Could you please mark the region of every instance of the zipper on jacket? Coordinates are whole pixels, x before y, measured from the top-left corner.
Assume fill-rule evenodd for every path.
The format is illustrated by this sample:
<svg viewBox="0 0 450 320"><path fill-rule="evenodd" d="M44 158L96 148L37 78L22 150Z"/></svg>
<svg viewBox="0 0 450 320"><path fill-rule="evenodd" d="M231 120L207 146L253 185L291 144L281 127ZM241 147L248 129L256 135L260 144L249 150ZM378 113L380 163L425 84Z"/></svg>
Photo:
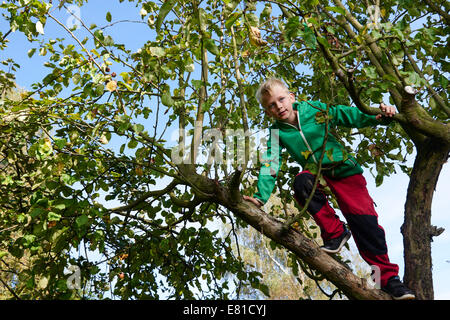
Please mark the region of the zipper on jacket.
<svg viewBox="0 0 450 320"><path fill-rule="evenodd" d="M357 165L356 160L355 162L352 158L348 158L349 161L350 159L350 162L354 165L352 166L356 166Z"/></svg>
<svg viewBox="0 0 450 320"><path fill-rule="evenodd" d="M318 164L318 162L313 153L312 149L308 143L307 140L302 131L300 119L299 110L297 116L298 119L299 131L302 138L309 151L310 151L313 159L316 164Z"/></svg>
<svg viewBox="0 0 450 320"><path fill-rule="evenodd" d="M318 162L313 153L312 149L306 139L306 138L303 133L301 128L299 116L297 116L298 118L298 122L299 126L298 128L290 123L284 122L284 124L291 126L297 130L298 130L306 146L310 152L315 163L318 164Z"/></svg>

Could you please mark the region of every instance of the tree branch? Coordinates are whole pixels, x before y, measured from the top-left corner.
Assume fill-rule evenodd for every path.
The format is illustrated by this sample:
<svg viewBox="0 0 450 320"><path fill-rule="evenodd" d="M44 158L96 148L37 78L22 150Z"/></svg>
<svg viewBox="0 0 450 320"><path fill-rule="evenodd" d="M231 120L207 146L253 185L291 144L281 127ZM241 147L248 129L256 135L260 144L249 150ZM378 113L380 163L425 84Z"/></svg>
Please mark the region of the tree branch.
<svg viewBox="0 0 450 320"><path fill-rule="evenodd" d="M163 189L161 190L149 191L145 193L140 197L134 201L126 205L109 209L110 212L120 212L132 210L149 198L152 197L159 197L165 194L166 194L175 188L179 183L179 181L173 180L172 182Z"/></svg>
<svg viewBox="0 0 450 320"><path fill-rule="evenodd" d="M284 223L269 215L252 204L246 201L242 201L235 205L231 204L229 200L229 196L225 190L218 190L218 196L217 201L264 235L268 237L284 247L293 253L314 269L321 273L330 281L339 288L350 298L356 299L377 300L391 300L390 295L380 290L372 288L355 275L344 265L335 260L329 255L321 250L319 246L313 241L291 227L284 233Z"/></svg>
<svg viewBox="0 0 450 320"><path fill-rule="evenodd" d="M450 107L444 101L440 95L434 90L427 80L425 85L432 97L436 102L439 107L448 115L446 116L450 116ZM409 52L404 42L399 39L396 37L399 41L402 47L404 52L415 72L423 79L425 79L424 75L421 71L413 58Z"/></svg>
<svg viewBox="0 0 450 320"><path fill-rule="evenodd" d="M433 11L437 13L442 17L444 21L447 26L450 25L450 14L447 12L441 9L439 5L441 4L437 4L432 0L423 0ZM446 1L443 2L446 3ZM448 2L447 3L448 5Z"/></svg>

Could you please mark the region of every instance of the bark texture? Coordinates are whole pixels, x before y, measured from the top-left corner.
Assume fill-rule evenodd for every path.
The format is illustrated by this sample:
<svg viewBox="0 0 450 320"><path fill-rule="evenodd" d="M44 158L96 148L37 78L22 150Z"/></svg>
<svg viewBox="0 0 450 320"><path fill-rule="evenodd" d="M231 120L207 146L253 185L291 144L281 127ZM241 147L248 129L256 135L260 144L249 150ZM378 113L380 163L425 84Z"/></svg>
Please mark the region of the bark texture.
<svg viewBox="0 0 450 320"><path fill-rule="evenodd" d="M404 241L404 256L405 264L404 283L416 293L416 298L430 300L434 298L432 275L432 264L431 247L432 237L437 235L436 228L431 225L431 208L433 195L443 164L447 161L449 154L450 146L440 140L427 138L424 142L417 146L417 154L411 174L406 198L404 223L401 229Z"/></svg>

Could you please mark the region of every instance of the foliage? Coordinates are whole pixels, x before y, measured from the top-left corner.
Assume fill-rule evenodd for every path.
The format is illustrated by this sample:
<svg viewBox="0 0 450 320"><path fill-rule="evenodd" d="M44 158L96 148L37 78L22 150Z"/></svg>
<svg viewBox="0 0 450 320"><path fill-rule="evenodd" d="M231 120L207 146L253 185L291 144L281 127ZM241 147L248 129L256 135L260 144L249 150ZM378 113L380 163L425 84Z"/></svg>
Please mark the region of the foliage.
<svg viewBox="0 0 450 320"><path fill-rule="evenodd" d="M169 135L179 128L186 128L195 142L200 133L194 129L197 122L203 130L215 128L223 134L228 129L252 130L253 137L246 139L246 151L253 151L260 146L255 133L269 124L254 97L259 81L273 74L284 79L301 99L315 99L330 103L351 104L347 90L339 82L339 70L349 70L358 86L358 101L365 105L381 102L386 95L400 108L394 90L405 83L421 89L418 95L423 111L436 122L448 122L447 90L448 54L446 47L448 24L427 1L418 3L407 0L385 1L381 9L380 28L370 28L366 5L353 1L303 1L184 1L114 1L108 5L135 8L137 22L131 25L143 38L143 45L136 51L116 39L114 26L132 23L115 16L108 8L91 25L81 19L78 30L65 24L63 10L74 3L87 12L92 4L82 0L62 1L58 5L36 0L3 1L0 10L11 31L0 33L0 48L6 53L11 32L21 32L29 41L28 56L32 59L42 58L48 73L13 100L5 94L15 87L15 72L20 67L11 57L5 60L0 75L2 98L0 102L0 252L2 269L8 259L27 259L30 263L21 267L19 279L11 288L20 298L60 298L64 299L117 297L122 299L195 298L229 298L232 288L223 277L233 273L235 281L266 291L259 272L249 271L233 252L231 239L220 235L216 225L231 219L230 213L197 187L170 155L177 142ZM357 131L339 128L336 132L344 142L355 145L357 159L369 166L380 185L384 177L396 172L396 164L407 173L405 158L414 151L409 135L399 123L393 123L388 131L378 128L368 128ZM221 185L227 185L237 163L211 164L204 160L213 141L202 141L199 151L189 145L185 148L196 161L196 170ZM280 199L291 198L287 185L300 168L290 165L285 154L278 186ZM254 190L258 165L254 162L245 167L242 189L250 195ZM72 264L81 269L81 287L77 290L68 289L69 269ZM369 48L374 42L382 49L381 62L393 68L388 72L379 66ZM349 9L356 18L353 37L341 18L347 14ZM46 37L50 30L57 30L58 37ZM337 69L329 62L333 57L338 60ZM321 47L332 53L329 57L319 51ZM183 145L188 138L176 136ZM303 65L310 66L312 72L301 69ZM21 287L30 289L22 295Z"/></svg>

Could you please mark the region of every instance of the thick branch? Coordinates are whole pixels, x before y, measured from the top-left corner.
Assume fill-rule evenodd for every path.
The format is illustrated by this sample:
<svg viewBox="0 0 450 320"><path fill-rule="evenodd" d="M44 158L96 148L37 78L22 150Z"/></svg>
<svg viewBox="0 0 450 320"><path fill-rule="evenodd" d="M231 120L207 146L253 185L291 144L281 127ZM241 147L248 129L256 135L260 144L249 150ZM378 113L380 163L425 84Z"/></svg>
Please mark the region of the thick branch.
<svg viewBox="0 0 450 320"><path fill-rule="evenodd" d="M233 54L235 69L235 75L238 86L240 102L240 106L242 114L243 127L245 132L248 132L249 128L247 116L247 111L242 82L241 75L239 69L239 65L238 54L235 36L234 29L231 25L232 42L233 46ZM245 158L244 171L249 157L249 137L245 134Z"/></svg>
<svg viewBox="0 0 450 320"><path fill-rule="evenodd" d="M257 230L271 239L282 245L308 264L312 268L323 274L326 278L339 288L351 299L382 300L391 299L391 297L383 291L371 288L364 279L362 279L353 274L347 267L335 260L329 255L322 251L318 245L312 240L292 228L284 232L284 223L269 215L252 204L244 201L235 206L230 204L226 197L218 200L237 216L245 221Z"/></svg>
<svg viewBox="0 0 450 320"><path fill-rule="evenodd" d="M402 100L403 112L406 118L409 125L419 132L427 136L432 137L443 140L446 143L450 143L450 125L438 122L433 119L416 101L415 96L417 92L414 88L408 86L403 89Z"/></svg>
<svg viewBox="0 0 450 320"><path fill-rule="evenodd" d="M382 55L381 54L381 49L377 45L375 41L371 36L366 33L363 38L364 42L362 46L366 53L373 66L376 68L377 72L381 77L386 74L391 74L394 78L398 78L397 75L391 66L381 62ZM358 41L358 36L351 27L349 23L347 23L342 19L337 19L333 17L325 8L321 7L325 14L329 17L336 23L343 28L349 37L355 41ZM335 3L340 7L345 10L345 18L348 22L352 23L357 26L357 29L360 33L363 29L359 22L351 14L339 0L335 0ZM401 111L401 88L394 87L396 88L390 88L389 91L399 110Z"/></svg>
<svg viewBox="0 0 450 320"><path fill-rule="evenodd" d="M448 115L446 116L450 116L450 108L448 105L448 101L446 104L440 95L435 91L429 83L430 82L426 81L425 85L432 97L436 102L439 107ZM412 66L415 72L423 79L425 79L425 77L417 65L415 61L409 52L405 44L401 41L400 42L401 44L404 52Z"/></svg>
<svg viewBox="0 0 450 320"><path fill-rule="evenodd" d="M434 0L424 0L424 1L432 10L433 11L439 14L443 19L446 25L450 25L450 14L449 14L445 11L441 9L439 4L436 4ZM445 0L444 3L446 2Z"/></svg>
<svg viewBox="0 0 450 320"><path fill-rule="evenodd" d="M439 122L432 119L428 113L422 108L419 105L415 99L414 95L409 94L405 88L401 88L401 92L396 88L391 88L390 92L400 112L394 115L393 119L398 121L407 127L408 134L416 141L421 141L419 133L428 136L432 136L450 143L450 126ZM340 65L337 57L327 48L319 42L318 44L320 49L334 71L349 93L356 106L364 113L373 115L381 113L378 109L367 106L360 98L359 92L355 87L353 81L352 72L343 69ZM385 66L380 69L377 65L381 60L377 58L382 56L380 49L372 38L366 37L364 41L371 44L369 46L373 52L368 52L369 57L376 67L378 73L381 76L387 73L397 78L397 74L392 68ZM346 23L340 24L350 35L354 33ZM314 28L317 37L321 34ZM337 0L337 4L341 3Z"/></svg>
<svg viewBox="0 0 450 320"><path fill-rule="evenodd" d="M292 228L285 230L283 221L279 221L274 217L269 215L252 204L246 201L234 202L230 190L208 178L199 174L193 173L192 179L203 192L213 193L210 201L222 205L253 227L259 232L283 246L292 252L306 263L312 268L323 274L326 278L343 291L349 298L373 300L390 299L392 298L383 291L371 288L365 280L358 277L351 272L348 268L320 249L320 247L312 240Z"/></svg>
<svg viewBox="0 0 450 320"><path fill-rule="evenodd" d="M194 131L194 134L191 146L191 164L195 165L198 152L199 143L201 139L203 123L204 119L204 111L203 107L206 103L208 75L208 65L207 50L205 46L205 36L203 31L206 26L203 26L199 11L199 5L196 1L193 4L194 9L194 13L200 23L199 31L202 36L201 43L201 79L203 83L199 90L199 99L196 120Z"/></svg>

